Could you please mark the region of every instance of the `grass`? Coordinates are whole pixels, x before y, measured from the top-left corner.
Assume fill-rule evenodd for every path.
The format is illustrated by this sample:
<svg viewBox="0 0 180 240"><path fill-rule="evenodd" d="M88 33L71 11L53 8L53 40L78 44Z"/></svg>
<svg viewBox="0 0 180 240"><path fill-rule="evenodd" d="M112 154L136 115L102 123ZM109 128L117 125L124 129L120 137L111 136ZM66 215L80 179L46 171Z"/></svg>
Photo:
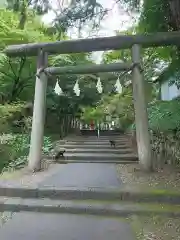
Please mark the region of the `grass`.
<svg viewBox="0 0 180 240"><path fill-rule="evenodd" d="M180 191L177 191L173 190L175 191L164 189L160 189L153 188L149 189L148 190L146 189L147 192L153 195L154 194L159 195L163 196L162 195L166 196L171 195L172 197L172 195L176 196L180 196Z"/></svg>

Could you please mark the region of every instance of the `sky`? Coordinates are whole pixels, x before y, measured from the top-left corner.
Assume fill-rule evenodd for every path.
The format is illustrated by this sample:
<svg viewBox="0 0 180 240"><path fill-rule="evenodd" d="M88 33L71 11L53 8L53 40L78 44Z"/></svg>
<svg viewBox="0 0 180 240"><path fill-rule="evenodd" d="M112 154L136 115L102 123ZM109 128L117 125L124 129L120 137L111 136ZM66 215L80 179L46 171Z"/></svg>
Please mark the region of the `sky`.
<svg viewBox="0 0 180 240"><path fill-rule="evenodd" d="M112 9L112 11L109 11L109 12L106 18L102 21L101 28L98 34L98 36L110 36L115 35L115 31L118 30L124 30L128 28L132 23L131 21L131 17L127 14L128 13L122 10L124 9L120 9L120 5L115 4L115 0L98 0L99 3L103 5L104 8ZM48 14L44 16L43 20L48 23L49 23L53 20L54 16L53 12L49 12ZM51 0L53 6L56 8L57 4L57 0ZM73 34L71 34L71 37L76 38L77 38L77 35Z"/></svg>
<svg viewBox="0 0 180 240"><path fill-rule="evenodd" d="M115 35L117 30L119 31L123 31L127 29L132 25L132 17L129 16L128 13L123 10L119 4L115 4L115 0L98 0L99 3L105 8L112 9L105 18L106 19L102 20L101 25L98 32L97 31L95 35L98 37L102 37L111 36ZM50 12L44 16L43 19L44 22L49 23L53 20L54 16L53 12ZM90 29L87 28L89 27L85 27L82 31L82 37L86 38L87 37L91 37L91 33ZM78 33L77 29L71 29L68 33L69 36L74 39L78 38ZM98 64L101 60L102 52L93 53L93 58ZM55 9L58 5L57 4L58 0L51 0L53 6ZM68 0L59 0L65 2ZM93 36L94 38L94 34L93 32Z"/></svg>

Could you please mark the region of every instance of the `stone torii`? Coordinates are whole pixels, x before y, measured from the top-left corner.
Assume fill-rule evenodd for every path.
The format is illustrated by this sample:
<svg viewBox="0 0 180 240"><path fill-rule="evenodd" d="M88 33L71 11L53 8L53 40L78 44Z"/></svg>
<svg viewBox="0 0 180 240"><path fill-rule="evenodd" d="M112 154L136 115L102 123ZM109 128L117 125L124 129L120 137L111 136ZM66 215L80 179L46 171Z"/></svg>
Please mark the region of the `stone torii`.
<svg viewBox="0 0 180 240"><path fill-rule="evenodd" d="M4 51L9 57L26 56L37 56L37 71L35 89L34 104L31 137L31 141L28 166L31 170L35 171L40 169L41 165L44 125L46 102L46 91L48 78L48 74L56 75L63 74L83 74L103 72L115 72L131 70L132 72L132 80L135 115L137 144L138 150L139 162L144 170L151 170L152 164L150 137L148 129L148 119L146 101L144 88L143 69L141 61L141 47L145 48L152 47L176 45L180 45L180 32L164 32L160 33L143 35L122 35L110 37L62 41L46 43L34 43L8 46ZM132 63L119 63L94 65L58 67L48 67L48 55L55 54L65 54L87 52L125 49L129 48L132 50Z"/></svg>

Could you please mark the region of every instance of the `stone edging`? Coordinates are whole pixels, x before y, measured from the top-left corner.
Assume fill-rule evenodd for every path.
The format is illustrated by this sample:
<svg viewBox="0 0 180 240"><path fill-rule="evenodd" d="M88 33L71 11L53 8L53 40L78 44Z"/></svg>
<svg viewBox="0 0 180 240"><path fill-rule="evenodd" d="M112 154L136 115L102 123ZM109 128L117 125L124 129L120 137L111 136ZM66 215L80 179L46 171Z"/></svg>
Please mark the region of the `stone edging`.
<svg viewBox="0 0 180 240"><path fill-rule="evenodd" d="M3 211L19 212L24 211L28 212L49 213L58 214L62 213L75 214L83 214L103 216L114 217L128 217L131 215L139 215L143 216L148 215L161 215L171 217L180 217L180 208L168 209L168 205L163 207L163 206L154 205L132 204L134 203L129 204L123 203L119 204L115 204L110 202L105 204L101 202L97 203L98 202L91 203L79 201L55 201L44 199L40 201L36 200L28 199L24 200L20 199L14 199L10 198L12 199L7 200L6 204L0 204L0 210Z"/></svg>
<svg viewBox="0 0 180 240"><path fill-rule="evenodd" d="M149 203L157 203L180 204L180 193L157 190L153 191L143 191L133 190L121 189L121 190L114 188L87 188L79 189L72 187L61 188L59 189L52 187L47 186L47 187L38 188L28 187L30 188L20 187L0 187L0 196L3 197L32 198L36 199L47 198L57 200L57 199L62 200L90 200L113 201L140 202Z"/></svg>

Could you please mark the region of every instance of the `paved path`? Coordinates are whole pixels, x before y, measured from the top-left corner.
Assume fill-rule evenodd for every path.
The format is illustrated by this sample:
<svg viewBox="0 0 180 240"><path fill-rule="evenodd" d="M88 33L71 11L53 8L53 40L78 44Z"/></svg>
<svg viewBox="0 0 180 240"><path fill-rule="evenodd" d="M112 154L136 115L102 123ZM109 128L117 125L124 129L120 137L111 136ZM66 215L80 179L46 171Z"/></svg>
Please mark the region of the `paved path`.
<svg viewBox="0 0 180 240"><path fill-rule="evenodd" d="M130 226L125 222L114 219L97 217L89 216L80 216L64 214L60 215L25 213L20 213L15 215L11 221L7 222L4 226L0 231L0 239L5 240L55 240L133 240Z"/></svg>
<svg viewBox="0 0 180 240"><path fill-rule="evenodd" d="M120 185L120 181L118 179L116 175L116 170L115 165L111 164L91 163L71 163L73 164L57 165L59 171L50 177L49 177L39 185L42 185L40 186L47 185L59 187L66 187L64 186L73 187L110 187L112 186L117 187Z"/></svg>
<svg viewBox="0 0 180 240"><path fill-rule="evenodd" d="M63 214L59 214L25 213L14 214L13 218L4 225L0 230L0 239L5 240L10 240L14 239L21 240L134 240L133 233L129 223L121 219L104 217ZM116 172L115 165L111 164L85 163L73 164L57 165L58 172L49 177L39 185L44 186L51 185L59 187L71 186L79 188L84 187L108 187L113 186L118 187L121 183L116 176Z"/></svg>

